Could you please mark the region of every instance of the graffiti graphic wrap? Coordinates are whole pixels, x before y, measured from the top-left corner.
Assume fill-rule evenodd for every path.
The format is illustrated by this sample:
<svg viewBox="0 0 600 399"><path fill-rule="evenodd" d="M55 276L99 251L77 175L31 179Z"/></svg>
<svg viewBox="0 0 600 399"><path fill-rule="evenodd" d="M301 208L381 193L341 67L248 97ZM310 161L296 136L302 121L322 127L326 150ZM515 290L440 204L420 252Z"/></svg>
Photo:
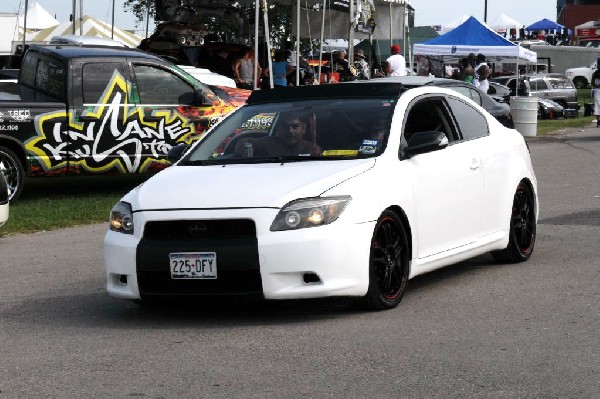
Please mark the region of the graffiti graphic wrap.
<svg viewBox="0 0 600 399"><path fill-rule="evenodd" d="M38 161L42 168L39 173L52 174L68 168L70 173L104 173L108 172L129 173L154 171L167 165L166 155L169 149L179 142L189 142L200 137L195 134L194 124L174 109L144 108L129 103L127 96L129 90L127 82L119 73L115 72L98 105L92 109L84 111L79 118L71 112L60 111L39 115L35 118L35 127L37 135L26 142L26 149Z"/></svg>

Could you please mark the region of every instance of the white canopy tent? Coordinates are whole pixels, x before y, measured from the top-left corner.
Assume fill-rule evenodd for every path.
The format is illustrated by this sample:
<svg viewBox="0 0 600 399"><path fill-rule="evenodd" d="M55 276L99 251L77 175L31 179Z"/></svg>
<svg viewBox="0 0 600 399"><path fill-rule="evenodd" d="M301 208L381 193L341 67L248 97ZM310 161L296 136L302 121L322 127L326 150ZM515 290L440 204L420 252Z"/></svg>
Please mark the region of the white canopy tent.
<svg viewBox="0 0 600 399"><path fill-rule="evenodd" d="M518 21L504 14L501 14L493 20L489 25L493 30L499 33L508 33L509 35L511 29L515 29L516 37L519 37L519 30L525 26Z"/></svg>
<svg viewBox="0 0 600 399"><path fill-rule="evenodd" d="M18 21L20 27L24 27L28 30L40 30L59 25L59 21L55 19L52 15L45 10L39 3L35 2L35 3L28 7L26 14L27 14L26 19L24 14L19 16Z"/></svg>
<svg viewBox="0 0 600 399"><path fill-rule="evenodd" d="M469 17L469 15L463 14L448 24L443 26L443 32L447 33L464 23Z"/></svg>

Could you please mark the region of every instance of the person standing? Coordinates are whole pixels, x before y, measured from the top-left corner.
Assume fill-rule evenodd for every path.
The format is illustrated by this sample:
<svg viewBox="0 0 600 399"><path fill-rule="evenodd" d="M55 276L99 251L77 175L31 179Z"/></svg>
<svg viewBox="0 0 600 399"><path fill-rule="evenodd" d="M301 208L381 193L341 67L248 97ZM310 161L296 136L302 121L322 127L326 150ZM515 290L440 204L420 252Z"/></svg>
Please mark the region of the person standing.
<svg viewBox="0 0 600 399"><path fill-rule="evenodd" d="M355 75L351 69L349 62L346 58L346 51L341 49L338 53L338 58L334 60L333 65L333 71L338 73L340 82L351 81L355 79Z"/></svg>
<svg viewBox="0 0 600 399"><path fill-rule="evenodd" d="M600 128L600 67L592 75L591 80L591 84L593 89L594 109L594 114L596 117L596 126ZM600 65L600 56L597 60L597 65Z"/></svg>
<svg viewBox="0 0 600 399"><path fill-rule="evenodd" d="M461 59L461 71L460 69L461 80L468 83L473 84L474 84L475 74L474 70L470 63L468 58L465 58Z"/></svg>
<svg viewBox="0 0 600 399"><path fill-rule="evenodd" d="M253 49L248 49L242 56L236 60L233 67L236 84L238 88L241 88L251 90L254 88L254 64ZM262 72L260 65L258 65L258 69L257 76L261 76Z"/></svg>
<svg viewBox="0 0 600 399"><path fill-rule="evenodd" d="M476 57L476 62L477 64L474 69L475 75L475 86L480 88L484 93L487 93L489 89L489 83L488 78L490 74L490 69L486 62L485 56L482 54L478 54Z"/></svg>
<svg viewBox="0 0 600 399"><path fill-rule="evenodd" d="M364 53L362 49L356 49L354 56L355 60L354 61L354 65L357 71L358 79L363 80L369 80L371 76L371 72L370 69L369 64L365 59Z"/></svg>
<svg viewBox="0 0 600 399"><path fill-rule="evenodd" d="M275 53L274 60L272 63L272 67L273 83L275 88L279 88L288 86L287 75L292 72L293 68L289 64L284 56L284 52L280 50ZM268 67L265 70L265 76L268 77L271 72ZM269 86L263 87L265 90Z"/></svg>
<svg viewBox="0 0 600 399"><path fill-rule="evenodd" d="M399 45L396 44L391 46L391 56L387 60L391 71L389 76L406 76L407 74L406 61L404 57L400 54L401 50Z"/></svg>

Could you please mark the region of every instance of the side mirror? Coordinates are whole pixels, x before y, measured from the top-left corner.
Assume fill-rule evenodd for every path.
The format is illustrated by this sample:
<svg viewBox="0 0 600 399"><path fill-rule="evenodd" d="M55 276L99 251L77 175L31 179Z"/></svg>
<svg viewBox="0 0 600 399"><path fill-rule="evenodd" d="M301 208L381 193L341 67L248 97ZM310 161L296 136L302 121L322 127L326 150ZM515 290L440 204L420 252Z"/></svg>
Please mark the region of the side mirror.
<svg viewBox="0 0 600 399"><path fill-rule="evenodd" d="M213 105L213 101L210 96L206 91L202 89L199 89L194 92L194 97L193 104L199 106L211 106Z"/></svg>
<svg viewBox="0 0 600 399"><path fill-rule="evenodd" d="M446 148L449 143L448 139L443 132L435 131L426 131L424 132L418 132L413 134L410 138L407 145L404 149L404 153L409 157L419 154L440 150Z"/></svg>
<svg viewBox="0 0 600 399"><path fill-rule="evenodd" d="M170 149L167 154L167 157L170 163L174 163L178 161L183 155L186 152L189 147L189 145L184 143L180 143Z"/></svg>

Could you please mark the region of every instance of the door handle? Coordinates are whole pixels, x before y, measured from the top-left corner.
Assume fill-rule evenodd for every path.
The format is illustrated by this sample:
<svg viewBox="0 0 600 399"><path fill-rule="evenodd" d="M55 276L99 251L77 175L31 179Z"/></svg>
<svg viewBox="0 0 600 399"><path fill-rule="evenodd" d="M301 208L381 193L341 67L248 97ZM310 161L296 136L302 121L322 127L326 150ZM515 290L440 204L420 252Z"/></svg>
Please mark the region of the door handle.
<svg viewBox="0 0 600 399"><path fill-rule="evenodd" d="M475 170L479 168L481 164L480 160L473 158L471 161L470 168L471 170Z"/></svg>

